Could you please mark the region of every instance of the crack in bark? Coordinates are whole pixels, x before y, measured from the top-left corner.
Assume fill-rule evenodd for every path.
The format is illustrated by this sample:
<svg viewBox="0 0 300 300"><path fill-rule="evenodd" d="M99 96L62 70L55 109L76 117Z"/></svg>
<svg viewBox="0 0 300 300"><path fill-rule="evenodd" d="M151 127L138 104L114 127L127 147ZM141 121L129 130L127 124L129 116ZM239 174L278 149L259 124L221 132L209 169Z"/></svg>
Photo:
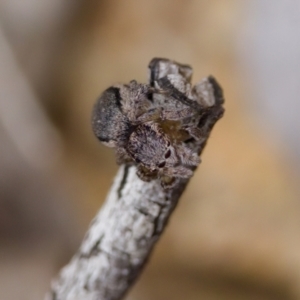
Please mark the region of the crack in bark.
<svg viewBox="0 0 300 300"><path fill-rule="evenodd" d="M82 259L88 259L92 257L92 256L96 256L101 252L103 252L101 248L99 247L102 241L103 237L103 236L104 235L100 236L96 243L94 245L91 249L89 253L80 253L79 257Z"/></svg>
<svg viewBox="0 0 300 300"><path fill-rule="evenodd" d="M122 196L122 191L123 189L126 184L127 179L128 175L129 165L125 165L123 177L117 192L119 200Z"/></svg>

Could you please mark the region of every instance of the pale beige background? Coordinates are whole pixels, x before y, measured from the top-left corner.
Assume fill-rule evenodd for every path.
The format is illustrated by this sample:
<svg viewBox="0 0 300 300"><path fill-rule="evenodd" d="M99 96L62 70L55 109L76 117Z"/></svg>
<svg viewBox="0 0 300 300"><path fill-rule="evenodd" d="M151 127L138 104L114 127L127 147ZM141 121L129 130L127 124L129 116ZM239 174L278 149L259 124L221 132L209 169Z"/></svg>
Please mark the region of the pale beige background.
<svg viewBox="0 0 300 300"><path fill-rule="evenodd" d="M202 163L181 200L145 271L127 299L300 299L300 231L298 134L297 109L300 110L297 94L297 69L300 59L291 49L299 49L296 42L298 18L296 1L286 1L284 5L277 1L239 1L235 0L213 1L149 1L143 0L113 1L1 0L0 5L0 219L0 299L41 299L48 286L51 278L76 250L90 221L103 202L117 169L112 151L99 144L91 133L90 114L94 101L103 89L116 82L126 82L132 79L147 81L147 64L154 57L167 57L194 66L194 82L210 74L214 75L223 86L226 100L226 114L216 126L202 157Z"/></svg>

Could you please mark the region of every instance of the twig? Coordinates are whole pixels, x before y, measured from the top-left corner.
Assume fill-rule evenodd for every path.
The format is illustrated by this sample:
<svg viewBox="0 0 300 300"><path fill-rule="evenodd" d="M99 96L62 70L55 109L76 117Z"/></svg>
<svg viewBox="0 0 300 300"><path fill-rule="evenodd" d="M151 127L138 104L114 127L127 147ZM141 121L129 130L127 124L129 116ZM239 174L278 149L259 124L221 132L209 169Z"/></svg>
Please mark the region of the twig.
<svg viewBox="0 0 300 300"><path fill-rule="evenodd" d="M78 252L67 266L63 268L57 280L52 284L52 288L46 299L50 300L113 300L122 299L139 275L148 259L152 249L162 233L168 220L188 182L188 178L178 180L176 185L169 189L164 189L158 179L147 182L141 180L136 174L137 168L132 165L122 165L104 205L92 222L88 231ZM214 124L223 115L223 99L221 90L213 78L209 77L206 85L202 85L203 99L198 100L208 107L213 107L213 113L209 114L202 120L201 127L204 138L198 143L194 141L190 146L200 154L205 146L207 139ZM168 61L172 65L181 66L177 63ZM204 99L212 92L209 99Z"/></svg>

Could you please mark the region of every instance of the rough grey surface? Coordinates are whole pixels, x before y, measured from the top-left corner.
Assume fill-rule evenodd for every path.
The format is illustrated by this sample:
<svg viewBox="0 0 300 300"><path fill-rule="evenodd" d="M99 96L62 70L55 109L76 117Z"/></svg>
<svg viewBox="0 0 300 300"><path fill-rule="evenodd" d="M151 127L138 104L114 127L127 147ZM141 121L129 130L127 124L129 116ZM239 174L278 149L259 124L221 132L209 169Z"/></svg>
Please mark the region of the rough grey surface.
<svg viewBox="0 0 300 300"><path fill-rule="evenodd" d="M176 204L182 189L171 192L165 192L157 180L149 183L142 181L137 177L135 167L121 166L105 204L99 213L93 221L81 247L70 263L62 271L59 278L52 286L52 295L47 299L64 299L68 300L83 299L119 299L127 290L140 271L154 244L160 235L167 221L168 217Z"/></svg>

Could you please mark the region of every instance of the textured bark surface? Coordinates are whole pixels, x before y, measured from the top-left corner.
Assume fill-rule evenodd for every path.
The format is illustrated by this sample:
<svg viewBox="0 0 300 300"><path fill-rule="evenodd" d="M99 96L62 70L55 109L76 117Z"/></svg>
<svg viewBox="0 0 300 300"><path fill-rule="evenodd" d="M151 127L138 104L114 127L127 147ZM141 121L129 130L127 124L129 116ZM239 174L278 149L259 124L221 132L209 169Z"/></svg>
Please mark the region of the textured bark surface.
<svg viewBox="0 0 300 300"><path fill-rule="evenodd" d="M148 183L141 181L137 176L135 167L121 166L106 202L97 216L92 222L81 247L70 263L62 271L58 279L52 286L52 293L47 299L64 299L68 300L91 299L120 299L140 273L155 243L161 234L173 209L174 209L181 194L187 182L183 182L175 189L168 192L164 191L159 182L155 181Z"/></svg>

